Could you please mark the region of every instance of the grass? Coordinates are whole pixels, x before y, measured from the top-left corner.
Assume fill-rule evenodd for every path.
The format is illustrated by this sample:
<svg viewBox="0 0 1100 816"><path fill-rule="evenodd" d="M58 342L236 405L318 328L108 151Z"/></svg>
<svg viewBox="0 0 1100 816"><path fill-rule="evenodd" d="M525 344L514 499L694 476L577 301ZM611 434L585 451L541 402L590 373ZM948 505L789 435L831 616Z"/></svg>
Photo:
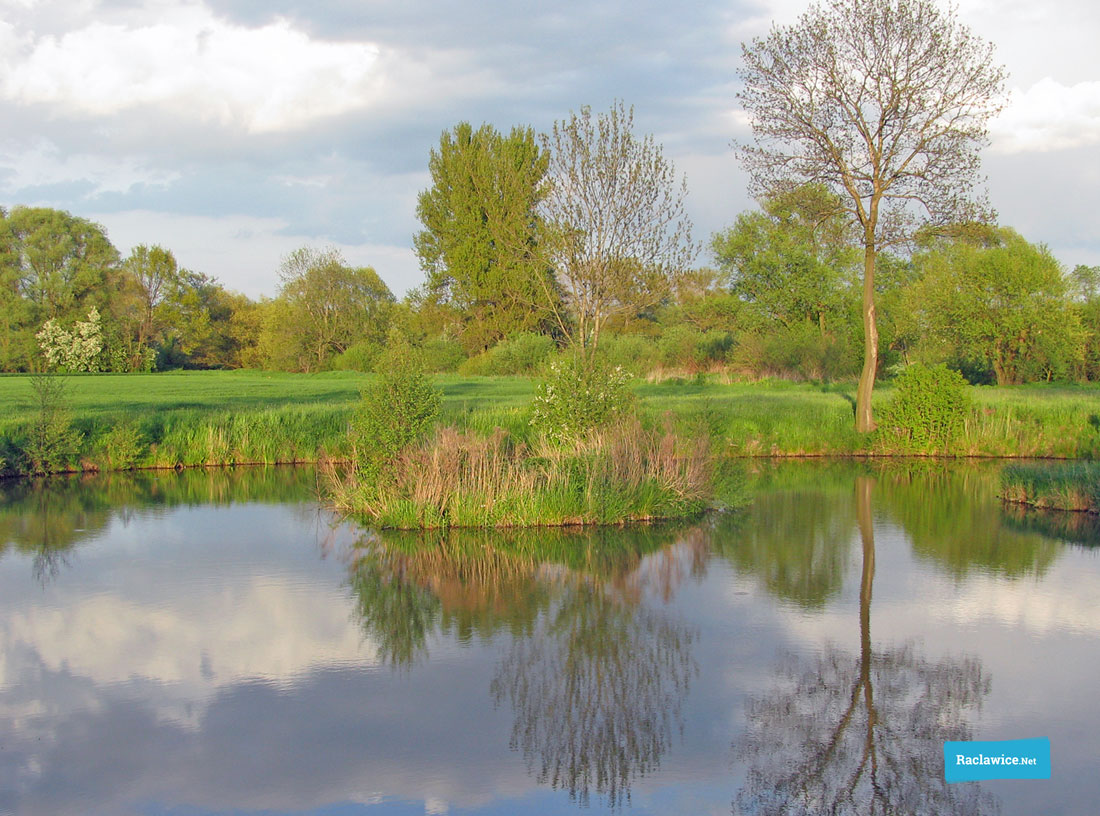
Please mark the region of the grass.
<svg viewBox="0 0 1100 816"><path fill-rule="evenodd" d="M132 375L78 375L65 377L68 404L82 442L67 458L67 469L81 470L309 461L348 456L347 428L366 377L350 371L306 375L251 371L209 371ZM725 384L711 381L636 382L640 414L648 425L660 424L669 413L677 434L686 437L709 436L720 456L806 456L891 455L890 440L856 434L853 425L854 386L847 384L820 385L779 381ZM1037 385L1012 387L974 387L969 390L976 406L951 454L961 456L1100 458L1100 386ZM487 438L498 426L520 443L534 445L529 421L534 382L524 377L438 377L444 393L441 423ZM0 377L0 456L11 473L25 469L23 450L34 410L29 376L4 375ZM881 405L893 395L888 382L876 388L876 405Z"/></svg>
<svg viewBox="0 0 1100 816"><path fill-rule="evenodd" d="M378 478L363 478L353 469L327 468L331 499L337 508L362 517L383 528L411 529L442 528L532 527L610 524L687 517L705 510L711 500L714 481L708 439L685 440L666 430L644 429L638 420L626 421L563 449L541 441L534 449L498 428L488 437L444 427L427 441L403 451Z"/></svg>
<svg viewBox="0 0 1100 816"><path fill-rule="evenodd" d="M1010 465L1003 469L1001 477L1001 496L1007 501L1041 509L1046 509L1085 512L1095 514L1100 513L1100 464L1088 462L1062 463L1057 466L1026 464Z"/></svg>

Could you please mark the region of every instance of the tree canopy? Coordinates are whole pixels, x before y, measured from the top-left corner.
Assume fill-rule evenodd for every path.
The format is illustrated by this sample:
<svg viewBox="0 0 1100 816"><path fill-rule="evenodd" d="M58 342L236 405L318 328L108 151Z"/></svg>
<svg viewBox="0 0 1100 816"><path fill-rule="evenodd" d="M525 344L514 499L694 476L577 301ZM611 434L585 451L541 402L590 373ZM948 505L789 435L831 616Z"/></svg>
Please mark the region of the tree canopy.
<svg viewBox="0 0 1100 816"><path fill-rule="evenodd" d="M549 284L549 269L540 253L540 227L537 209L546 192L547 153L540 148L530 127L514 127L506 137L487 123L476 130L466 121L441 134L439 149L433 149L428 163L433 185L418 197L417 215L424 227L413 240L422 268L428 273L426 296L451 305L466 350L480 352L514 333L536 329L546 320L550 310L543 295Z"/></svg>

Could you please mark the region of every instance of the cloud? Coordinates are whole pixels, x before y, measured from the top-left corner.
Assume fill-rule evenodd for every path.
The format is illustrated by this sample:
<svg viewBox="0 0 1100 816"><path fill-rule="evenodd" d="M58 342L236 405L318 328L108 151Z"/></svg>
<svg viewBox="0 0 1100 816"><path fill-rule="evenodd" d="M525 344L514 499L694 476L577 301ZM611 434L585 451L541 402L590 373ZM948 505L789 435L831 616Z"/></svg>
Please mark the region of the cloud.
<svg viewBox="0 0 1100 816"><path fill-rule="evenodd" d="M346 43L315 40L281 17L258 28L247 28L222 20L198 2L165 6L158 21L134 24L94 22L57 36L16 35L10 24L0 38L4 56L0 97L24 105L44 105L66 114L77 112L100 118L145 105L167 109L175 116L240 128L252 134L300 129L317 120L364 108L378 93L381 77L377 69L380 47L367 43Z"/></svg>
<svg viewBox="0 0 1100 816"><path fill-rule="evenodd" d="M1045 152L1100 144L1100 81L1084 81L1068 86L1050 77L1046 77L1025 90L1014 89L1005 110L992 126L993 149L1000 153Z"/></svg>

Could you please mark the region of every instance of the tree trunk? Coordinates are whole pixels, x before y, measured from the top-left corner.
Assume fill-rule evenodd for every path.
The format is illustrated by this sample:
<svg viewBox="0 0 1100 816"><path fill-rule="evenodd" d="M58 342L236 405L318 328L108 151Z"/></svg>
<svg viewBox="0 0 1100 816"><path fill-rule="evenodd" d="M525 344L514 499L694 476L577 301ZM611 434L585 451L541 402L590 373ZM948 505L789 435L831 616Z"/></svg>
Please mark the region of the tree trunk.
<svg viewBox="0 0 1100 816"><path fill-rule="evenodd" d="M858 386L856 405L856 430L862 433L868 433L875 429L871 401L878 363L878 340L876 314L874 300L874 281L876 250L873 236L865 240L865 259L863 295L863 313L865 336L865 354L864 363Z"/></svg>

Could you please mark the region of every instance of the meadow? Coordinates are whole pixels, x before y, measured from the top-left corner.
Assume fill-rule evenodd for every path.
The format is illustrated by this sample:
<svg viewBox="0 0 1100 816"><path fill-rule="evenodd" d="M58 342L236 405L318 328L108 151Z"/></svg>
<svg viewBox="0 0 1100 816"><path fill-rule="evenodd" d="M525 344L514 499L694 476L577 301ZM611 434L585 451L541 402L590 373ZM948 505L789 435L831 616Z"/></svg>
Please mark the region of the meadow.
<svg viewBox="0 0 1100 816"><path fill-rule="evenodd" d="M64 406L78 436L60 469L83 470L295 462L345 458L350 454L347 430L366 376L353 372L299 374L253 371L193 371L126 375L74 375L64 377ZM708 436L718 454L730 456L819 456L892 455L891 439L861 436L853 428L854 384L795 383L782 380L726 383L704 378L634 383L640 418L649 425L667 424L686 437ZM1013 387L969 387L973 405L961 436L945 454L957 456L1100 458L1100 388L1093 386L1033 385ZM523 443L533 443L529 421L534 382L529 378L441 376L436 381L443 391L441 422L462 432L488 435L498 426ZM39 410L29 376L0 375L0 455L9 474L25 470L23 450ZM892 391L887 381L876 390L876 406L890 399Z"/></svg>

